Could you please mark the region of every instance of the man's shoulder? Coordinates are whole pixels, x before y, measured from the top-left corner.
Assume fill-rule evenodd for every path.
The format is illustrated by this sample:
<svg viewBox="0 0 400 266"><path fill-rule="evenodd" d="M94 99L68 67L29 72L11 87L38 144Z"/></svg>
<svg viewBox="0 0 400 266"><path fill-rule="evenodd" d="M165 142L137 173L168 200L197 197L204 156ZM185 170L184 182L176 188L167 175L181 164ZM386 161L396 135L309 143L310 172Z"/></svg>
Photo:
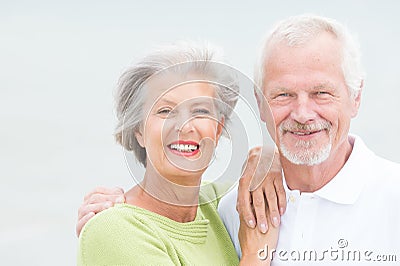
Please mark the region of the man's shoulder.
<svg viewBox="0 0 400 266"><path fill-rule="evenodd" d="M367 199L373 196L375 201L388 206L394 203L393 207L398 209L397 201L400 199L400 195L399 191L400 185L400 164L386 159L380 156L374 155L372 160L365 162L365 168L362 172L367 175L362 177L366 179L364 195Z"/></svg>
<svg viewBox="0 0 400 266"><path fill-rule="evenodd" d="M377 155L374 155L373 159L368 163L370 164L365 167L373 170L373 173L375 177L392 180L394 182L400 182L400 164L389 160L384 158Z"/></svg>
<svg viewBox="0 0 400 266"><path fill-rule="evenodd" d="M377 177L387 179L392 179L393 181L400 182L400 164L389 160L382 157L376 154L371 150L367 146L360 137L352 136L356 141L354 145L353 153L356 155L353 158L352 163L355 163L360 171L364 173L373 177Z"/></svg>

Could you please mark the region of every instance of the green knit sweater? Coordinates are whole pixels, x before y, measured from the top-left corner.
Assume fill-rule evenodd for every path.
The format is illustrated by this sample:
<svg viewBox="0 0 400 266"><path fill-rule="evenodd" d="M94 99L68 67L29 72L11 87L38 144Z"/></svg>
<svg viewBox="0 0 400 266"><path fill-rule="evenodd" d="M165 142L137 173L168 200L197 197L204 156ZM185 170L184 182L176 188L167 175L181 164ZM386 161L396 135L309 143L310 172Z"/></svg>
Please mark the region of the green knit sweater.
<svg viewBox="0 0 400 266"><path fill-rule="evenodd" d="M87 223L81 233L79 242L78 265L238 265L238 258L229 236L216 210L217 203L215 189L210 189L209 185L207 189L200 191L200 202L209 202L200 205L194 222L180 223L142 208L126 204L119 204L98 214Z"/></svg>

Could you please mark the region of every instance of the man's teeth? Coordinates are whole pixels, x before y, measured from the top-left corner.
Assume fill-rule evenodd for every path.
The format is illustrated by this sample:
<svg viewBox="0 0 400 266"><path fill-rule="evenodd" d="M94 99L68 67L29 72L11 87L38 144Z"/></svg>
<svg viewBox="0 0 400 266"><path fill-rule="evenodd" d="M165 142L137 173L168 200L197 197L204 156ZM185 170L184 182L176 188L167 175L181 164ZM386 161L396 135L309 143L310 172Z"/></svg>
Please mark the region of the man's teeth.
<svg viewBox="0 0 400 266"><path fill-rule="evenodd" d="M313 132L292 132L293 134L301 136L313 134L311 133L315 133Z"/></svg>
<svg viewBox="0 0 400 266"><path fill-rule="evenodd" d="M192 152L198 149L198 145L184 144L172 144L171 143L170 148L181 152Z"/></svg>

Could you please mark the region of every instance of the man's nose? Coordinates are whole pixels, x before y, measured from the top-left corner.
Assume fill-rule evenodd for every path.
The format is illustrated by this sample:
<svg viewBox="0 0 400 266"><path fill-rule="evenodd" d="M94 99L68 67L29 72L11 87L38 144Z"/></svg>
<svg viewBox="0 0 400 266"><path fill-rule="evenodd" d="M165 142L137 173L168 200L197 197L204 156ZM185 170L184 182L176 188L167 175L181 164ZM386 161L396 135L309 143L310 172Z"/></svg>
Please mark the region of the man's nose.
<svg viewBox="0 0 400 266"><path fill-rule="evenodd" d="M317 114L315 110L315 103L306 95L299 95L296 100L293 106L293 110L291 112L291 118L296 121L300 123L305 124L312 123L317 118Z"/></svg>

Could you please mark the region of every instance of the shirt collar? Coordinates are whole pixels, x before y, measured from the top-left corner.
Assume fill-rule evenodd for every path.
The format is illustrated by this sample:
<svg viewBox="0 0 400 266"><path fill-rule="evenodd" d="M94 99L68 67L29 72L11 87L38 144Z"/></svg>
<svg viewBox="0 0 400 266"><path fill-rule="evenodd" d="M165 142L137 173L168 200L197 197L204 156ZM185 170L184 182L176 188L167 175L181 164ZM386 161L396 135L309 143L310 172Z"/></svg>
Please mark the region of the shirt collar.
<svg viewBox="0 0 400 266"><path fill-rule="evenodd" d="M369 172L366 166L371 164L370 160L374 155L374 153L368 149L360 137L353 135L349 135L349 140L353 147L352 151L346 163L334 178L328 183L320 189L312 193L307 193L316 195L327 200L341 204L354 204L362 191ZM291 190L288 188L286 183L284 180L284 186L287 196L294 192L299 194L299 191Z"/></svg>

